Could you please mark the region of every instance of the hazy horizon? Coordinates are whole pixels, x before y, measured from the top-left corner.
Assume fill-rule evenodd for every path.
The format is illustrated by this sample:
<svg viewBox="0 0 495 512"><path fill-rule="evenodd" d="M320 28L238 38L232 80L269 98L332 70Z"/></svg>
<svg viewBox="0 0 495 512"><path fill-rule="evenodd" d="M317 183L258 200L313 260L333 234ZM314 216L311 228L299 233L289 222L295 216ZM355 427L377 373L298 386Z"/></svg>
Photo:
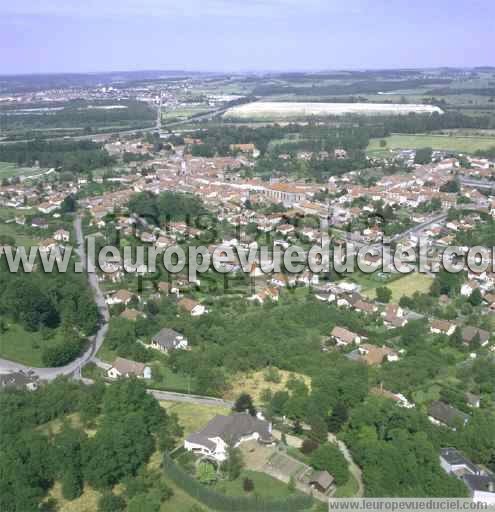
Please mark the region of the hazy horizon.
<svg viewBox="0 0 495 512"><path fill-rule="evenodd" d="M82 4L60 0L38 3L33 0L21 0L0 6L0 74L79 73L146 70L173 70L217 72L264 72L453 67L464 68L495 65L492 36L495 16L495 4L488 0L437 0L433 5L424 0L413 3L398 0L392 5L384 0L349 0L344 6L335 1L313 0L255 0L248 3L223 0L183 0L180 4L166 0L124 0L120 2L109 0L103 4L90 0Z"/></svg>

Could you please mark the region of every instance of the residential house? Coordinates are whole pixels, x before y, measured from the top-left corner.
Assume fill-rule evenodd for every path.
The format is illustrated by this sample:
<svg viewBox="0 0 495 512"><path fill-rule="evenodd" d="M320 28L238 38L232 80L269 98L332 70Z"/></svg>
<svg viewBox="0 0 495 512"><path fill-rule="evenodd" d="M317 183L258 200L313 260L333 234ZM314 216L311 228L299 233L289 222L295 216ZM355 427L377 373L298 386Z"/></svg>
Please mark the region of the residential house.
<svg viewBox="0 0 495 512"><path fill-rule="evenodd" d="M135 295L127 290L121 289L106 299L107 304L110 305L122 304L126 306L128 305Z"/></svg>
<svg viewBox="0 0 495 512"><path fill-rule="evenodd" d="M462 338L464 344L469 345L478 338L479 340L480 346L484 347L488 344L490 337L490 333L482 329L470 326L462 328Z"/></svg>
<svg viewBox="0 0 495 512"><path fill-rule="evenodd" d="M277 231L284 236L286 236L289 234L294 232L295 231L295 227L293 225L287 224L282 224L277 227Z"/></svg>
<svg viewBox="0 0 495 512"><path fill-rule="evenodd" d="M389 362L394 362L398 361L399 357L397 352L390 348L384 345L381 347L365 343L366 344L361 344L357 350L360 360L370 366L378 365L382 364L385 359Z"/></svg>
<svg viewBox="0 0 495 512"><path fill-rule="evenodd" d="M344 347L354 343L354 344L359 345L361 341L361 336L353 332L339 326L335 326L332 330L330 336L335 342L338 347Z"/></svg>
<svg viewBox="0 0 495 512"><path fill-rule="evenodd" d="M311 487L320 493L326 495L330 494L335 488L334 478L331 474L326 471L319 471L312 469L308 469L300 478L301 483L305 484L310 487Z"/></svg>
<svg viewBox="0 0 495 512"><path fill-rule="evenodd" d="M464 413L444 402L440 401L432 401L428 408L428 418L433 424L438 425L445 426L455 431L460 426L466 425L470 418L467 414Z"/></svg>
<svg viewBox="0 0 495 512"><path fill-rule="evenodd" d="M54 239L59 242L69 242L70 240L70 233L67 231L63 229L58 229L54 234Z"/></svg>
<svg viewBox="0 0 495 512"><path fill-rule="evenodd" d="M363 299L358 299L357 301L353 303L353 306L356 311L361 312L365 314L373 314L377 312L378 308L376 304L362 300Z"/></svg>
<svg viewBox="0 0 495 512"><path fill-rule="evenodd" d="M131 321L135 321L140 317L145 317L145 315L141 312L135 309L131 308L126 308L119 316L127 320Z"/></svg>
<svg viewBox="0 0 495 512"><path fill-rule="evenodd" d="M117 357L111 367L107 372L107 376L112 379L125 378L134 376L138 378L151 379L151 368L147 366L143 363L137 362L123 358Z"/></svg>
<svg viewBox="0 0 495 512"><path fill-rule="evenodd" d="M184 298L179 300L177 304L183 310L187 312L192 316L200 316L207 313L205 306L194 300L189 298Z"/></svg>
<svg viewBox="0 0 495 512"><path fill-rule="evenodd" d="M279 299L279 290L275 287L266 287L247 299L262 304L269 300L276 303Z"/></svg>
<svg viewBox="0 0 495 512"><path fill-rule="evenodd" d="M445 320L437 319L433 319L430 324L430 332L434 334L442 334L450 336L455 332L456 327L457 327L455 323Z"/></svg>
<svg viewBox="0 0 495 512"><path fill-rule="evenodd" d="M399 305L391 303L387 305L382 313L384 325L390 328L398 328L402 327L408 323L408 321L404 314L403 309Z"/></svg>
<svg viewBox="0 0 495 512"><path fill-rule="evenodd" d="M159 350L162 352L167 353L172 350L186 350L188 347L188 340L181 334L169 328L162 328L158 333L153 336L150 346L155 349Z"/></svg>
<svg viewBox="0 0 495 512"><path fill-rule="evenodd" d="M370 389L370 394L377 396L383 397L394 401L399 407L406 408L414 408L415 404L409 401L403 394L399 393L394 393L384 388L382 384L378 387L374 387Z"/></svg>
<svg viewBox="0 0 495 512"><path fill-rule="evenodd" d="M442 448L440 451L440 464L446 473L454 476L462 480L469 490L473 502L478 503L483 503L489 505L495 505L495 479L492 474L482 469L472 462L455 448Z"/></svg>
<svg viewBox="0 0 495 512"><path fill-rule="evenodd" d="M472 294L475 289L479 288L479 284L474 281L468 281L462 285L460 292L462 296L468 297Z"/></svg>
<svg viewBox="0 0 495 512"><path fill-rule="evenodd" d="M32 391L36 390L39 384L37 377L32 376L22 371L18 371L20 372L15 372L3 374L0 374L0 390L7 388L23 390L26 389Z"/></svg>
<svg viewBox="0 0 495 512"><path fill-rule="evenodd" d="M48 229L48 222L44 219L36 217L31 220L31 227L39 229Z"/></svg>
<svg viewBox="0 0 495 512"><path fill-rule="evenodd" d="M184 442L184 448L188 451L207 457L219 462L225 461L228 458L227 451L229 447L237 447L241 444L247 441L256 440L264 445L273 443L271 423L258 417L254 417L245 412L241 412L227 416L219 415L213 418L203 429L188 436Z"/></svg>
<svg viewBox="0 0 495 512"><path fill-rule="evenodd" d="M479 408L480 406L480 397L479 395L468 392L466 392L465 395L466 402L469 407L474 408Z"/></svg>

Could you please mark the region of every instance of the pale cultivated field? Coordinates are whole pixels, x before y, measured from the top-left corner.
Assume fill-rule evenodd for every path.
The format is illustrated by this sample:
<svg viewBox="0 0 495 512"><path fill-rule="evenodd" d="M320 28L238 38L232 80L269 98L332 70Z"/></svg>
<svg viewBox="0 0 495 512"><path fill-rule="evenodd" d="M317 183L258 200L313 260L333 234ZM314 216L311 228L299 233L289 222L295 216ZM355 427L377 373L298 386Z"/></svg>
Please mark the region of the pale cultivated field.
<svg viewBox="0 0 495 512"><path fill-rule="evenodd" d="M413 112L418 113L431 114L435 112L442 114L444 112L438 107L428 105L410 104L388 104L366 103L338 103L284 102L264 102L260 101L234 107L228 110L223 116L228 118L263 119L275 119L302 118L310 116L335 116L351 114L364 115L405 115Z"/></svg>
<svg viewBox="0 0 495 512"><path fill-rule="evenodd" d="M276 383L267 381L265 377L265 372L261 371L246 373L238 373L230 382L230 388L224 396L225 399L232 400L236 400L241 393L249 393L253 399L257 403L261 402L260 397L263 390L268 388L274 393L280 391L285 390L287 381L292 377L303 380L308 387L311 388L311 379L304 375L292 372L288 372L283 370L278 370L280 381Z"/></svg>

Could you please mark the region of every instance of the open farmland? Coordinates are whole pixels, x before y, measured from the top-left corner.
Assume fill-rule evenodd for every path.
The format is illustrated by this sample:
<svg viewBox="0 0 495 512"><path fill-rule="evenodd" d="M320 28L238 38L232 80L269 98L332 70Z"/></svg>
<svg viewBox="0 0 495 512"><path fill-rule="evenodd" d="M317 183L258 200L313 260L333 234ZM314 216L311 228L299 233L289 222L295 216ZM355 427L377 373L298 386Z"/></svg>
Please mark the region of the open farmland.
<svg viewBox="0 0 495 512"><path fill-rule="evenodd" d="M284 102L263 102L261 101L237 106L230 109L224 114L224 117L234 119L263 119L282 120L304 118L311 116L337 116L353 114L358 115L405 115L413 112L418 113L431 114L435 112L440 113L444 112L438 107L427 105L402 104L340 103Z"/></svg>
<svg viewBox="0 0 495 512"><path fill-rule="evenodd" d="M479 150L486 150L495 146L495 135L465 136L454 135L422 134L415 135L395 134L384 139L388 144L384 147L380 147L380 139L372 139L368 147L368 152L372 153L382 151L404 149L416 149L426 147L430 147L435 150L441 150L459 152L472 153Z"/></svg>

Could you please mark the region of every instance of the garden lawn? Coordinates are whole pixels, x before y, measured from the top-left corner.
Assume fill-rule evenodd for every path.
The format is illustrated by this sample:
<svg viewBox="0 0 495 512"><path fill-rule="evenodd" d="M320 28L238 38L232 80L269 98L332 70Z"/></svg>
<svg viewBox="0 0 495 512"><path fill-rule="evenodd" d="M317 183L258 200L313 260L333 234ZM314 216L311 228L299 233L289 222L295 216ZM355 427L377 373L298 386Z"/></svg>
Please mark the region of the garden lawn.
<svg viewBox="0 0 495 512"><path fill-rule="evenodd" d="M230 496L248 496L256 494L264 498L271 498L276 499L285 498L294 494L289 490L288 485L264 473L247 470L243 470L239 478L233 481L222 480L216 483L213 488L217 491ZM250 493L244 492L243 485L244 478L248 478L252 480L254 484L254 490Z"/></svg>

